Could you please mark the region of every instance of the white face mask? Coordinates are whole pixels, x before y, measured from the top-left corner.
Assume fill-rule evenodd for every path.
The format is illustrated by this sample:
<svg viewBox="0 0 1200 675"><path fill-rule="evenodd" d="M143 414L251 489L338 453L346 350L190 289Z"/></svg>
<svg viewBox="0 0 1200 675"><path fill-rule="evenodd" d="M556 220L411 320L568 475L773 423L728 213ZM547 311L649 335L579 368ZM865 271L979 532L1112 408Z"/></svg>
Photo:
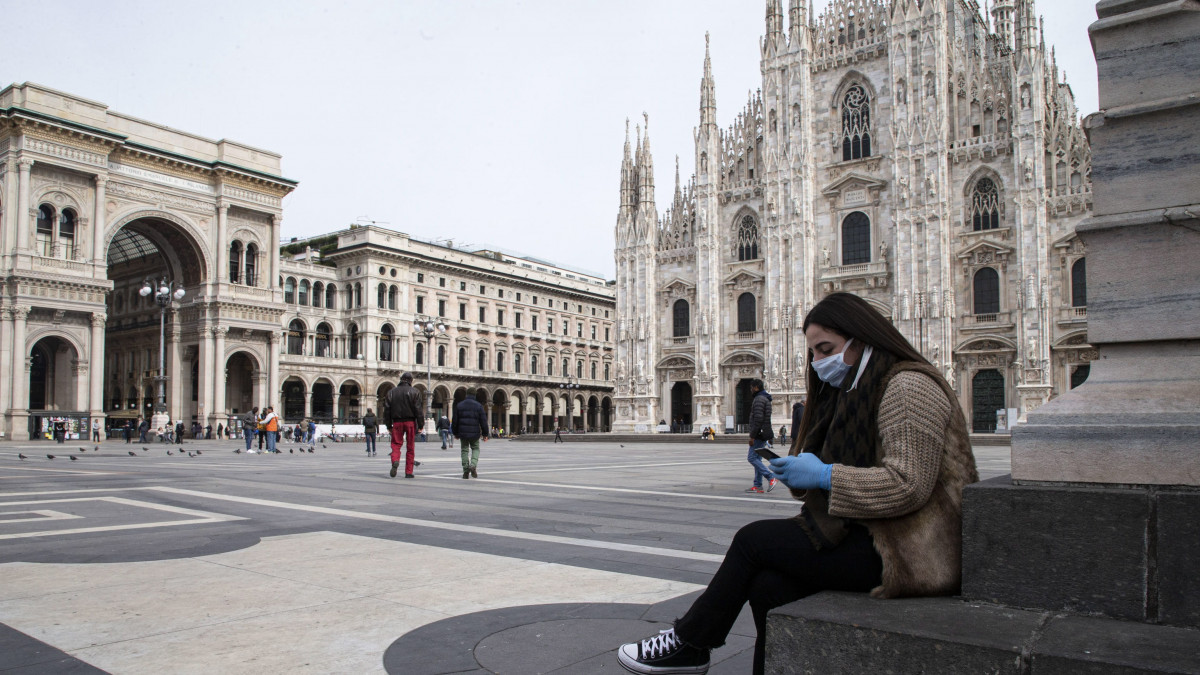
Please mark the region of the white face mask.
<svg viewBox="0 0 1200 675"><path fill-rule="evenodd" d="M835 387L839 387L850 370L852 366L846 363L844 359L845 352L853 341L852 337L845 344L841 352L819 360L813 361L811 365L821 380Z"/></svg>

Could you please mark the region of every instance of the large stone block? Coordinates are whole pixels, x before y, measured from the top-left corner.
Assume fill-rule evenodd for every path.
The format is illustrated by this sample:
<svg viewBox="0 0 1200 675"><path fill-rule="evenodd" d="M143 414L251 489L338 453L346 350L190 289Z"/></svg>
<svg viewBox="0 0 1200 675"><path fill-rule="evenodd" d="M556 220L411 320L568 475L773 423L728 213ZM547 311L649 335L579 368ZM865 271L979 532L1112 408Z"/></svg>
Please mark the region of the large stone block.
<svg viewBox="0 0 1200 675"><path fill-rule="evenodd" d="M1029 654L1031 675L1061 675L1078 673L1092 675L1132 675L1136 673L1200 673L1200 631L1091 617L1059 616L1049 621L1033 642Z"/></svg>
<svg viewBox="0 0 1200 675"><path fill-rule="evenodd" d="M1193 0L1103 0L1096 5L1099 19L1088 28L1097 65L1097 75L1102 85L1099 91L1100 109L1111 109L1170 97L1195 91L1195 74L1200 69L1200 4Z"/></svg>
<svg viewBox="0 0 1200 675"><path fill-rule="evenodd" d="M1148 585L1147 532L1150 515L1148 489L1114 489L1079 487L1017 486L1006 475L969 486L964 491L963 598L1022 607L1095 613L1137 620L1146 619Z"/></svg>
<svg viewBox="0 0 1200 675"><path fill-rule="evenodd" d="M1200 491L1164 491L1158 495L1156 544L1158 615L1164 623L1196 627L1200 628Z"/></svg>
<svg viewBox="0 0 1200 675"><path fill-rule="evenodd" d="M1022 648L1042 620L1039 613L1011 609L973 605L951 598L926 598L899 600L875 600L864 594L824 592L771 611L767 623L766 672L776 674L809 673L828 675L839 673L1022 673Z"/></svg>

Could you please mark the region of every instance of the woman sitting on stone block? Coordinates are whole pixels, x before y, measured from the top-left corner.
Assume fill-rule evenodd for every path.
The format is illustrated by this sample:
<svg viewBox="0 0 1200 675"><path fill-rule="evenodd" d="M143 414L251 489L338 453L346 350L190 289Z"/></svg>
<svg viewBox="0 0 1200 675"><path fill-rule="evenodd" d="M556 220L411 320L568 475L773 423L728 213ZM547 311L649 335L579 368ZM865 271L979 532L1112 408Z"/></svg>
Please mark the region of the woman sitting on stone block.
<svg viewBox="0 0 1200 675"><path fill-rule="evenodd" d="M937 370L888 321L859 296L836 292L815 305L802 324L808 347L807 403L788 456L770 460L771 470L804 505L794 518L754 522L740 529L708 587L671 629L618 649L619 663L633 674L706 674L712 649L722 646L744 604L749 601L757 630L753 673L763 673L765 624L768 610L825 590L868 592L879 598L956 594L961 584L961 489L978 479L963 412L952 389Z"/></svg>

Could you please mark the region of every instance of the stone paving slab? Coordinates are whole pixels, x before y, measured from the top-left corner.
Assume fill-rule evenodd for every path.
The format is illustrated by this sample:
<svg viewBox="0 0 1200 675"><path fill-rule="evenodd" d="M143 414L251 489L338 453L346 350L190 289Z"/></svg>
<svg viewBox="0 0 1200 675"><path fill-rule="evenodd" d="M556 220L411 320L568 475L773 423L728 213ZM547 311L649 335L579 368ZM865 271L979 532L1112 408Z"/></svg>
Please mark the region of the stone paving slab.
<svg viewBox="0 0 1200 675"><path fill-rule="evenodd" d="M622 642L647 636L679 616L712 575L736 529L756 519L791 516L798 507L785 490L762 496L742 493L753 475L740 450L720 444L591 443L570 448L515 440L486 443L477 479L462 480L458 452L440 450L435 442L417 446L422 464L414 480L388 478L386 456L366 457L359 444L337 443L274 456L234 454L234 441L188 441L181 456L176 446L102 443L99 451L39 442L0 444L0 536L46 531L41 537L13 536L0 544L0 671L149 673L394 672L390 654L401 644L407 666L449 673L445 653L463 651L462 671L525 673L553 666L563 673L620 673L614 651ZM754 630L747 609L713 662L715 674L749 672ZM981 459L1007 468L1007 448L981 450ZM487 634L469 636L466 625L489 625ZM591 608L562 615L561 607Z"/></svg>

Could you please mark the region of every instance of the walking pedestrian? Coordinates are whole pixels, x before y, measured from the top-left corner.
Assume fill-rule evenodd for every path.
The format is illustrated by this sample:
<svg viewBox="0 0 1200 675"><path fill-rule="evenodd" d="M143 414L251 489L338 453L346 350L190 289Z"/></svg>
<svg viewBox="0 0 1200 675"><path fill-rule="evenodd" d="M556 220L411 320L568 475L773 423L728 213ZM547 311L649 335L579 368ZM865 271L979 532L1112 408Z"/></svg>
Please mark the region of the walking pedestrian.
<svg viewBox="0 0 1200 675"><path fill-rule="evenodd" d="M448 442L450 439L452 432L452 426L450 420L444 415L438 420L437 429L442 442L442 449L444 450L448 448Z"/></svg>
<svg viewBox="0 0 1200 675"><path fill-rule="evenodd" d="M764 672L765 617L770 609L824 590L867 592L878 598L956 594L961 582L962 487L978 480L964 416L955 393L942 375L881 315L858 296L836 292L815 305L802 325L809 350L805 385L814 402L806 407L790 456L771 460L771 469L803 504L798 517L749 523L736 534L723 562L707 588L672 628L641 642L621 646L617 658L633 673L705 673L711 649L723 643L745 603L749 602L757 630L752 672Z"/></svg>
<svg viewBox="0 0 1200 675"><path fill-rule="evenodd" d="M559 443L563 442L561 435L561 428L556 425L554 433L554 442Z"/></svg>
<svg viewBox="0 0 1200 675"><path fill-rule="evenodd" d="M131 441L132 435L134 427L134 420L130 419L124 424L122 428L122 433L125 441L128 445Z"/></svg>
<svg viewBox="0 0 1200 675"><path fill-rule="evenodd" d="M245 448L246 452L251 453L255 452L252 448L252 441L257 429L258 419L258 408L254 407L252 411L248 412L243 416L242 423L242 429L245 441Z"/></svg>
<svg viewBox="0 0 1200 675"><path fill-rule="evenodd" d="M796 441L799 436L799 431L805 408L806 399L803 398L792 405L791 427L793 436L793 445Z"/></svg>
<svg viewBox="0 0 1200 675"><path fill-rule="evenodd" d="M771 491L778 482L767 470L763 460L755 451L761 448L765 448L774 437L771 418L771 396L765 389L761 379L753 379L750 383L750 390L753 397L749 422L749 447L747 459L754 469L754 478L752 487L744 490L748 493L763 494L764 477L766 480L766 491Z"/></svg>
<svg viewBox="0 0 1200 675"><path fill-rule="evenodd" d="M279 419L274 411L273 406L268 406L263 417L263 425L267 446L267 452L272 453L278 452L277 447L279 424Z"/></svg>
<svg viewBox="0 0 1200 675"><path fill-rule="evenodd" d="M137 427L139 434L139 442L143 443L147 443L147 435L150 430L150 423L148 419L142 419Z"/></svg>
<svg viewBox="0 0 1200 675"><path fill-rule="evenodd" d="M412 387L412 373L406 373L401 376L400 384L388 393L388 413L391 426L391 465L390 476L394 478L397 473L402 450L406 447L405 464L405 478L414 478L415 446L415 434L424 427L423 402L421 393Z"/></svg>
<svg viewBox="0 0 1200 675"><path fill-rule="evenodd" d="M185 426L182 420L178 420L176 424L175 429L175 437L179 445L185 444L184 443Z"/></svg>
<svg viewBox="0 0 1200 675"><path fill-rule="evenodd" d="M264 446L266 439L265 420L268 408L263 408L260 412L256 424L256 430L258 441L258 452L264 452Z"/></svg>
<svg viewBox="0 0 1200 675"><path fill-rule="evenodd" d="M314 443L316 434L316 425L315 420L310 419L308 422L308 428L307 441L310 445Z"/></svg>
<svg viewBox="0 0 1200 675"><path fill-rule="evenodd" d="M372 409L368 408L367 412L362 420L366 442L366 452L368 457L372 457L376 455L376 437L378 430L378 424L377 419Z"/></svg>
<svg viewBox="0 0 1200 675"><path fill-rule="evenodd" d="M217 433L217 439L220 440L224 438L224 426L221 422L217 426L216 435Z"/></svg>
<svg viewBox="0 0 1200 675"><path fill-rule="evenodd" d="M487 440L486 414L481 403L476 398L468 396L458 403L455 407L455 415L451 430L455 436L459 439L463 472L462 478L478 477L477 468L480 446L480 439Z"/></svg>

